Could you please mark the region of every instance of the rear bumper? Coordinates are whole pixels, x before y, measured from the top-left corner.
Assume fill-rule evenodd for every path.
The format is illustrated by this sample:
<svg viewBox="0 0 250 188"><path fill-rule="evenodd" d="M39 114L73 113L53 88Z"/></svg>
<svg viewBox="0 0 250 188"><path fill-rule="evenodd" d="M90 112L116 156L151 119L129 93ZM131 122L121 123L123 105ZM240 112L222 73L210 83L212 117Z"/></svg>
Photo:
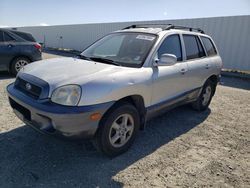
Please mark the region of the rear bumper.
<svg viewBox="0 0 250 188"><path fill-rule="evenodd" d="M36 50L35 52L31 54L31 58L30 56L32 62L42 60L42 52L40 50Z"/></svg>
<svg viewBox="0 0 250 188"><path fill-rule="evenodd" d="M89 138L93 137L99 125L99 121L94 121L90 119L90 115L97 112L103 114L112 106L114 102L110 102L101 104L85 106L77 106L73 107L65 106L53 103L49 99L41 100L37 100L30 97L26 95L19 90L15 89L14 84L10 84L7 88L9 99L10 104L14 111L17 116L26 124L31 126L37 130L44 133L57 136L62 136L75 139L76 138Z"/></svg>

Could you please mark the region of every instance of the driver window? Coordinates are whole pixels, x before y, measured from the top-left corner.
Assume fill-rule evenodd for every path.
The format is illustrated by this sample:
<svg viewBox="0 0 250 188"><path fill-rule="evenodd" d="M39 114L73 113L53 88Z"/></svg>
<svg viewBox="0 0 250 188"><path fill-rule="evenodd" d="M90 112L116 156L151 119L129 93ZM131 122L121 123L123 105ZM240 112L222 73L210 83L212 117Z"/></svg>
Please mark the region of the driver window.
<svg viewBox="0 0 250 188"><path fill-rule="evenodd" d="M182 61L182 53L180 39L179 35L175 34L176 35L167 36L169 37L165 38L158 50L157 52L158 56L158 58L160 58L162 54L172 54L176 56L177 57L177 61Z"/></svg>

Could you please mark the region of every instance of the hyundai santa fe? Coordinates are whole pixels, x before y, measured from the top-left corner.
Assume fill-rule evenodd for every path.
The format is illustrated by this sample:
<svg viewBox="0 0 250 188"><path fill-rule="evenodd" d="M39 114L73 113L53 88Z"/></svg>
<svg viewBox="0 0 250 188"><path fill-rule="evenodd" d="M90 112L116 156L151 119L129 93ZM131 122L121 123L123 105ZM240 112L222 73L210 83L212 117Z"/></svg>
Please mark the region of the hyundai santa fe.
<svg viewBox="0 0 250 188"><path fill-rule="evenodd" d="M90 138L98 149L109 156L116 156L126 151L132 144L139 130L143 129L148 120L174 107L189 103L195 110L202 111L207 109L215 92L222 66L222 61L214 42L211 37L207 35L200 29L169 25L133 25L118 31L113 32L105 36L87 48L76 58L59 58L40 61L27 65L20 70L14 83L10 84L7 88L10 104L16 114L23 122L44 133L77 139Z"/></svg>

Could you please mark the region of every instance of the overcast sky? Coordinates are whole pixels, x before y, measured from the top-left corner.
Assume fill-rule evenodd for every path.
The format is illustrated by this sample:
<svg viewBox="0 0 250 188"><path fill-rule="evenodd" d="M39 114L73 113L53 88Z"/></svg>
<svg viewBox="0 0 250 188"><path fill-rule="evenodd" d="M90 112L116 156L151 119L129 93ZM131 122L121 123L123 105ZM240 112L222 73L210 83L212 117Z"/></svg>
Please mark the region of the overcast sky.
<svg viewBox="0 0 250 188"><path fill-rule="evenodd" d="M13 27L18 26L58 25L69 24L95 23L110 22L136 21L151 20L176 19L187 18L212 17L219 16L244 15L250 15L250 0L0 0L0 27L7 26Z"/></svg>

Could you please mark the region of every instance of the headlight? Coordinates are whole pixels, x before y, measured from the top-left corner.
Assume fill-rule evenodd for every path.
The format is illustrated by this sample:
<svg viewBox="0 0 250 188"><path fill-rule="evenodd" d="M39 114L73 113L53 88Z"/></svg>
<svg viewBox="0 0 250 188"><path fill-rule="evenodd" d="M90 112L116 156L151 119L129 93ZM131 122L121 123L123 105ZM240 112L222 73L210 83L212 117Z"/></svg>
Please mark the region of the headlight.
<svg viewBox="0 0 250 188"><path fill-rule="evenodd" d="M68 85L57 88L53 91L51 99L52 102L57 103L63 105L72 106L76 106L79 102L81 95L81 87L77 85Z"/></svg>

